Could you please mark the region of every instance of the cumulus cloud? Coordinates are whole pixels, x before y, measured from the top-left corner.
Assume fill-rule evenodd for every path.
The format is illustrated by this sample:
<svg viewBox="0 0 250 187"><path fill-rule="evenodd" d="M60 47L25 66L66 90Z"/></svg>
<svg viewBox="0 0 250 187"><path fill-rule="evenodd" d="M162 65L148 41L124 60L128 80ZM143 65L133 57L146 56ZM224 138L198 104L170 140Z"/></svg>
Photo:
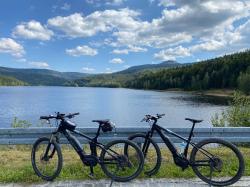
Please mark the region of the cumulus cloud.
<svg viewBox="0 0 250 187"><path fill-rule="evenodd" d="M241 18L249 15L249 3L238 0L222 0L218 2L210 0L206 1L193 0L193 1L182 0L170 1L160 0L158 4L165 7L160 17L152 19L152 21L142 21L140 18L142 12L133 10L128 8L116 10L112 10L96 11L86 16L78 13L63 17L64 16L58 16L48 20L48 24L52 27L63 32L66 36L74 38L79 37L88 37L93 36L101 32L111 32L113 38L107 43L114 47L121 47L118 49L114 49L113 53L118 54L127 54L132 51L127 48L121 48L122 47L127 47L130 45L140 47L145 47L164 48L178 45L200 39L206 37L212 37L219 33L231 32L233 22ZM174 9L169 9L168 6L174 6ZM211 39L216 40L216 38Z"/></svg>
<svg viewBox="0 0 250 187"><path fill-rule="evenodd" d="M194 45L191 48L190 46L190 50L194 52L197 51L213 51L218 50L224 47L224 43L222 42L217 41L213 40L209 41L202 43Z"/></svg>
<svg viewBox="0 0 250 187"><path fill-rule="evenodd" d="M108 45L115 48L112 51L113 54L128 54L131 52L144 52L151 48L158 48L159 52L154 55L156 59L174 59L179 57L183 57L182 53L186 56L202 51L214 51L232 48L242 48L250 45L245 41L250 41L249 32L250 24L248 20L244 25L241 19L249 19L250 13L250 1L236 0L222 0L218 1L210 0L203 1L197 0L155 0L162 10L161 15L150 20L141 19L143 15L141 11L127 8L112 10L99 10L86 15L76 13L66 16L58 16L48 19L47 24L49 28L61 33L65 36L70 38L89 37L104 33L110 35L102 43L102 45ZM21 36L25 38L35 39L42 38L41 40L48 40L53 36L53 32L46 27L35 21L26 23L22 23L13 30L13 36ZM98 51L87 46L78 46L75 48L66 50L67 54L74 56L88 55L92 56L97 55ZM112 5L113 4L122 4L125 0L111 0L103 2L99 0L88 0L87 3L99 3ZM67 3L62 6L66 9L70 8ZM46 33L47 30L47 35L40 35L37 33ZM181 53L172 51L173 48ZM238 23L243 25L238 27Z"/></svg>
<svg viewBox="0 0 250 187"><path fill-rule="evenodd" d="M168 60L176 60L176 58L181 57L191 56L190 50L181 46L178 46L178 47L166 49L167 50L162 50L159 52L154 54L154 57L159 60L163 61Z"/></svg>
<svg viewBox="0 0 250 187"><path fill-rule="evenodd" d="M79 13L75 13L69 16L64 17L60 16L55 17L48 20L48 24L52 27L63 32L68 36L73 38L80 37L87 37L92 36L100 32L105 32L110 31L115 28L128 29L135 27L136 27L135 23L133 21L133 17L137 16L139 13L135 11L126 8L124 9L118 10L114 10L96 11L87 16L83 16L83 15Z"/></svg>
<svg viewBox="0 0 250 187"><path fill-rule="evenodd" d="M49 64L47 62L37 61L33 61L28 63L30 64L30 65L34 67L41 68L49 69L47 68L49 68Z"/></svg>
<svg viewBox="0 0 250 187"><path fill-rule="evenodd" d="M33 20L32 20L28 22L24 22L16 26L13 31L12 34L14 37L18 37L28 39L33 39L47 41L45 40L50 40L54 33L45 26L41 25L41 23L37 21Z"/></svg>
<svg viewBox="0 0 250 187"><path fill-rule="evenodd" d="M77 57L78 56L94 56L98 54L98 51L97 50L85 45L81 46L77 46L76 48L70 49L66 49L66 53L69 55Z"/></svg>
<svg viewBox="0 0 250 187"><path fill-rule="evenodd" d="M112 58L114 59L110 60L110 63L117 64L121 64L125 62L121 59L119 58Z"/></svg>
<svg viewBox="0 0 250 187"><path fill-rule="evenodd" d="M145 48L135 46L129 45L128 48L124 49L115 49L111 52L114 54L129 54L129 52L145 52L148 50Z"/></svg>
<svg viewBox="0 0 250 187"><path fill-rule="evenodd" d="M172 0L159 0L158 6L163 6L167 7L175 5L174 1Z"/></svg>
<svg viewBox="0 0 250 187"><path fill-rule="evenodd" d="M0 53L7 53L12 55L13 56L17 57L21 57L23 56L25 52L23 47L22 45L18 43L14 40L10 38L0 38Z"/></svg>

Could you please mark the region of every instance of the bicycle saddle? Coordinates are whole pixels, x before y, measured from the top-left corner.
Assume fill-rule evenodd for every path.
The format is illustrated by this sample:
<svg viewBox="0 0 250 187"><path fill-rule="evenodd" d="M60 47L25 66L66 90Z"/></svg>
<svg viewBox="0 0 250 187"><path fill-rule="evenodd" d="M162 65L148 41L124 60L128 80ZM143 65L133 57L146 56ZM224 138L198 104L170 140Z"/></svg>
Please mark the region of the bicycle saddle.
<svg viewBox="0 0 250 187"><path fill-rule="evenodd" d="M200 123L204 120L191 119L192 118L185 118L185 120L191 121L193 123Z"/></svg>

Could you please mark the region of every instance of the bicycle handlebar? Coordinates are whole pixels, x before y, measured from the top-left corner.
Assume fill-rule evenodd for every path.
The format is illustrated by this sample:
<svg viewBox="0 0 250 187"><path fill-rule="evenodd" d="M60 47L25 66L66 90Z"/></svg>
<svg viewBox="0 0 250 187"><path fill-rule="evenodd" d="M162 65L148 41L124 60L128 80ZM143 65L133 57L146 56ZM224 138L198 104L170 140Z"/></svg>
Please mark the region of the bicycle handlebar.
<svg viewBox="0 0 250 187"><path fill-rule="evenodd" d="M166 115L164 114L156 114L155 116L153 115L145 115L145 117L140 121L143 122L143 121L150 122L148 121L152 120L156 121Z"/></svg>
<svg viewBox="0 0 250 187"><path fill-rule="evenodd" d="M65 118L69 118L70 119L74 117L75 116L81 114L79 112L75 113L70 113L66 115L58 112L57 111L56 116L51 115L47 116L40 116L41 121L43 119L47 120L52 119L63 120Z"/></svg>

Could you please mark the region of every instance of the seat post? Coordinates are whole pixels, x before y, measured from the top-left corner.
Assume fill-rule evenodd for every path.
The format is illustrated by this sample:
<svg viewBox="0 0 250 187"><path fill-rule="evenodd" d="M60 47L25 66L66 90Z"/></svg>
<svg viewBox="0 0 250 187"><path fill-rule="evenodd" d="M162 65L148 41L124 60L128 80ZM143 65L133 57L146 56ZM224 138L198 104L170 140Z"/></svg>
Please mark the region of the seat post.
<svg viewBox="0 0 250 187"><path fill-rule="evenodd" d="M195 126L195 122L193 122L193 123L188 139L187 144L184 151L184 155L187 156L187 155L189 144L193 135L193 131Z"/></svg>
<svg viewBox="0 0 250 187"><path fill-rule="evenodd" d="M97 140L98 137L100 133L101 126L100 122L99 125L96 135L94 139Z"/></svg>

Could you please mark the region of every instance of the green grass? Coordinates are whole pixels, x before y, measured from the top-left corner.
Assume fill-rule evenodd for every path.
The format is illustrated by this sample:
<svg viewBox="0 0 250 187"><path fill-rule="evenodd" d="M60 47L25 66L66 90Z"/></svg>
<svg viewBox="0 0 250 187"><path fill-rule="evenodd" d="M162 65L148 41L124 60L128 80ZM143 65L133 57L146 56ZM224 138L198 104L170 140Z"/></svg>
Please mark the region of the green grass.
<svg viewBox="0 0 250 187"><path fill-rule="evenodd" d="M30 154L31 156L31 146L0 146L0 183L18 182L21 183L36 183L43 182L40 178L36 176L32 168L31 163ZM78 156L72 149L65 145L62 150L63 150L63 167L62 171L60 175L56 180L80 180L89 179L88 175L89 173L89 167L83 165ZM195 176L195 175L190 167L184 171L174 165L172 158L168 151L166 149L162 149L162 165L159 172L155 175L151 177L156 178L190 178ZM241 148L241 150L244 155L246 166L245 175L250 176L250 148ZM107 178L100 168L100 166L96 166L94 170L95 172L96 179L100 179ZM147 177L142 173L139 178Z"/></svg>

